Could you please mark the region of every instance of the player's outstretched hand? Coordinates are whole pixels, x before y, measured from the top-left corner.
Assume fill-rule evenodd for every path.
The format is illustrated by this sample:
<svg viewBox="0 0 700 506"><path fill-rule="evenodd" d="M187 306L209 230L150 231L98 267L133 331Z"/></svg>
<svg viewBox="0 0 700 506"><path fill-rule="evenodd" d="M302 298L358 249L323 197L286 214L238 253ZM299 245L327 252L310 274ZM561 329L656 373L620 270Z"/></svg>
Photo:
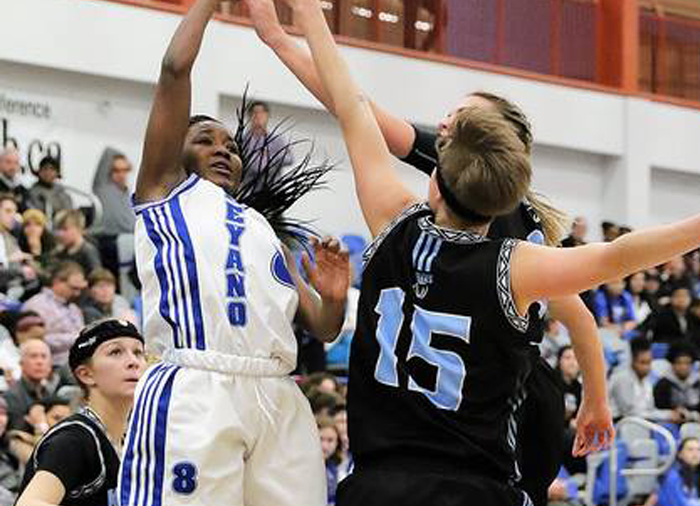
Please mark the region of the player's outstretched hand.
<svg viewBox="0 0 700 506"><path fill-rule="evenodd" d="M581 457L593 452L607 449L614 442L615 434L611 413L607 402L588 402L585 395L576 420L576 436L572 450L572 455L576 457Z"/></svg>
<svg viewBox="0 0 700 506"><path fill-rule="evenodd" d="M269 45L277 37L286 35L279 21L273 0L242 0L247 7L251 21L252 21L257 35L263 42Z"/></svg>
<svg viewBox="0 0 700 506"><path fill-rule="evenodd" d="M336 238L324 237L322 241L312 237L311 242L315 257L315 266L310 259L308 253L304 252L302 256L302 264L310 283L323 299L330 302L342 302L346 300L350 279L349 255L347 250L342 248L340 243Z"/></svg>

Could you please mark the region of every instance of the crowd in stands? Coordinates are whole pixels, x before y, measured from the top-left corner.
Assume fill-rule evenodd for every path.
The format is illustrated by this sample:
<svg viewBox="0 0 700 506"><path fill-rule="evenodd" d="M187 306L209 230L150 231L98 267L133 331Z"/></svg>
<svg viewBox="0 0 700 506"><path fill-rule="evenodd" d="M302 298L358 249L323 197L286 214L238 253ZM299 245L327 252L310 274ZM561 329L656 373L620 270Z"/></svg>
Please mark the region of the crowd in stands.
<svg viewBox="0 0 700 506"><path fill-rule="evenodd" d="M596 318L608 368L609 401L614 421L633 416L659 424L670 431L677 440L679 446L678 461L667 474L660 478L658 490L638 499L640 504L658 504L662 506L687 506L700 504L698 500L698 439L680 438L685 424L696 426L700 416L700 379L698 375L698 359L700 355L700 252L696 251L652 269L634 274L625 279L613 280L580 296ZM545 336L541 345L541 353L560 374L565 394L566 416L564 421L569 435L562 473L549 492L555 504L579 504L578 487L584 482L579 473L586 473L586 460L573 458L569 455L574 433L572 417L581 401L581 387L576 359L572 352L566 328L552 319L546 321ZM563 247L577 247L586 244L588 228L585 218L577 217L573 223L571 233L563 242ZM605 241L610 241L631 229L611 222L602 222L601 235Z"/></svg>

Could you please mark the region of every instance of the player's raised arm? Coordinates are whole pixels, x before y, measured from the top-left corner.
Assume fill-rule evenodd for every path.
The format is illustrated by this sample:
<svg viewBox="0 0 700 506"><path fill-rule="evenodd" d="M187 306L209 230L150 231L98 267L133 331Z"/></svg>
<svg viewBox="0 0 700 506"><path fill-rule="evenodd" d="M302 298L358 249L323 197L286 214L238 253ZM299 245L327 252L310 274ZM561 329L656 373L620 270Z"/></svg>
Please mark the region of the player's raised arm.
<svg viewBox="0 0 700 506"><path fill-rule="evenodd" d="M688 252L700 246L700 214L668 225L640 230L623 236L610 243L591 244L574 248L552 248L539 246L529 243L520 243L516 249L513 257L512 286L517 305L522 315L528 306L536 300L554 298L580 292L613 279L620 278L666 261L671 258Z"/></svg>
<svg viewBox="0 0 700 506"><path fill-rule="evenodd" d="M179 25L171 40L161 64L161 69L148 122L141 164L137 180L135 193L137 201L145 202L165 197L186 176L181 163L183 142L187 131L190 112L191 92L190 73L200 49L204 31L217 6L221 0L197 0L192 6Z"/></svg>
<svg viewBox="0 0 700 506"><path fill-rule="evenodd" d="M331 114L336 115L333 101L325 89L315 66L311 54L284 31L277 16L273 0L244 0L247 6L257 34L260 38L277 56L308 90L313 95L320 101ZM410 152L415 140L415 131L410 123L389 113L374 103L370 102L376 119L390 151L396 157L405 158Z"/></svg>
<svg viewBox="0 0 700 506"><path fill-rule="evenodd" d="M353 167L356 190L365 219L373 236L382 231L388 223L417 198L404 187L392 166L392 159L380 131L367 98L355 84L349 72L347 65L340 55L325 20L318 0L285 0L292 9L305 34L323 85L334 105Z"/></svg>

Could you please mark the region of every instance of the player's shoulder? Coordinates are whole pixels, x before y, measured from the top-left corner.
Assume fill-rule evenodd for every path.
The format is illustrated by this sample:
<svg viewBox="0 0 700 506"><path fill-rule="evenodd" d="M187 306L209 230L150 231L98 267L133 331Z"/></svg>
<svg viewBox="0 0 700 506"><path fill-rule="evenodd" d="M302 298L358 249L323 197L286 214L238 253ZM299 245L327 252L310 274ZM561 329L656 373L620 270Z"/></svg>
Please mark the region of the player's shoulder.
<svg viewBox="0 0 700 506"><path fill-rule="evenodd" d="M408 207L393 219L373 241L363 255L363 259L366 264L371 260L378 250L391 236L393 232L405 225L412 222L416 222L419 217L424 216L432 212L427 202L419 202Z"/></svg>

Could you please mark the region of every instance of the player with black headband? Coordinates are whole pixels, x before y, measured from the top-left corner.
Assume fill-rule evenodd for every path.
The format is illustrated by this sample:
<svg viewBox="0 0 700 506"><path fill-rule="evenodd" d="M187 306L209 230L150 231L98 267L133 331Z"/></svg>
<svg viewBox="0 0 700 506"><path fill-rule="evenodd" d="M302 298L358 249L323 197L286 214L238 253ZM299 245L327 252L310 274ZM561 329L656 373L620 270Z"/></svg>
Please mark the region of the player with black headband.
<svg viewBox="0 0 700 506"><path fill-rule="evenodd" d="M529 310L537 301L573 295L604 280L624 276L700 245L700 215L663 227L629 234L611 243L561 249L508 238L492 240L485 236L495 217L511 213L528 193L531 177L529 151L509 121L496 110L472 105L462 108L437 144L438 162L430 181L428 202L422 202L402 185L392 165L391 157L366 96L357 88L334 42L318 0L286 0L306 38L323 85L339 119L355 178L355 187L365 220L375 240L368 250L350 364L348 410L349 439L356 470L338 487L338 506L470 504L501 506L530 504L530 499L517 485L516 444L516 414L532 364L529 330L541 316Z"/></svg>
<svg viewBox="0 0 700 506"><path fill-rule="evenodd" d="M111 319L98 321L82 330L70 350L69 365L84 393L85 403L77 413L60 422L47 432L37 445L28 461L17 506L51 505L80 506L117 506L117 484L122 442L126 429L127 419L132 407L136 385L146 366L143 337L132 323L123 320Z"/></svg>
<svg viewBox="0 0 700 506"><path fill-rule="evenodd" d="M563 427L560 422L564 415L563 396L555 373L539 355L538 346L531 346L534 369L527 382L527 392L521 412L518 432L520 469L522 473L521 485L526 489L537 506L546 504L548 487L558 473L564 451ZM577 436L572 451L578 456L603 448L614 434L605 386L605 367L595 320L576 295L531 308L533 314L549 310L550 316L563 322L568 328L576 354L582 368L585 396L577 421ZM519 108L501 97L486 92L477 92L468 96L440 123L437 134L415 126L386 112L375 104L371 103L376 119L391 153L430 177L437 163L436 142L440 135L445 135L457 112L464 107L473 106L494 110L512 125L529 154L533 142L528 120ZM333 114L335 105L323 88L310 54L283 30L278 20L271 0L245 0L258 35L305 86ZM526 239L535 243L555 245L565 232L565 216L530 189L518 207L507 215L495 217L489 229L488 237ZM535 318L528 329L529 340L539 344L543 335L543 328Z"/></svg>

